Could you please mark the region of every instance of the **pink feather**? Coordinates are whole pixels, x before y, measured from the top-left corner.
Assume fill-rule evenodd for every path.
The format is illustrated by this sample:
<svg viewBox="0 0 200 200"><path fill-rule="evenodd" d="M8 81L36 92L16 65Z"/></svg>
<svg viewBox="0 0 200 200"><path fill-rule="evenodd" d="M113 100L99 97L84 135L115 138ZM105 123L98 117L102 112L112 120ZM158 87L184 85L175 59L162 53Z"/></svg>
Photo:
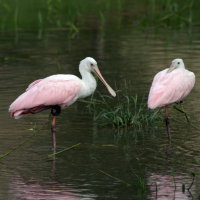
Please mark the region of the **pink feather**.
<svg viewBox="0 0 200 200"><path fill-rule="evenodd" d="M169 73L167 73L168 69L165 69L155 75L152 85L150 89L148 100L148 107L152 109L159 107L162 107L169 104L183 100L190 92L194 86L195 82L195 77L194 73L184 69L176 69L173 71Z"/></svg>
<svg viewBox="0 0 200 200"><path fill-rule="evenodd" d="M37 80L30 84L24 93L19 96L10 106L9 111L14 118L19 118L25 114L32 113L36 113L49 108L53 105L58 105L62 108L66 107L70 105L76 101L78 97L78 93L82 86L81 80L79 78L72 75L54 75L48 77L44 79Z"/></svg>

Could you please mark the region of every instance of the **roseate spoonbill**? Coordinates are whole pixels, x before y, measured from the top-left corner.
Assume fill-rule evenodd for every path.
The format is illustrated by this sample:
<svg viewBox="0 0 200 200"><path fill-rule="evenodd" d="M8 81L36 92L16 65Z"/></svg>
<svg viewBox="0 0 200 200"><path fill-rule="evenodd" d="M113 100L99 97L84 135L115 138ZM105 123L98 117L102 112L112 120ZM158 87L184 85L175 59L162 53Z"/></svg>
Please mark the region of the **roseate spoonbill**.
<svg viewBox="0 0 200 200"><path fill-rule="evenodd" d="M68 74L66 75L62 74L54 75L41 79L35 81L29 85L25 92L18 97L10 106L9 111L13 117L17 119L27 114L35 114L42 111L47 109L51 109L52 119L52 133L53 147L54 153L56 148L56 117L60 114L61 110L69 106L74 103L77 99L86 97L92 94L95 90L97 85L96 81L91 72L94 72L103 83L112 96L116 96L115 92L108 84L104 79L100 72L98 68L97 63L93 58L87 57L80 62L79 69L82 79L76 76Z"/></svg>
<svg viewBox="0 0 200 200"><path fill-rule="evenodd" d="M190 92L194 86L195 82L195 76L193 72L187 70L182 59L174 59L172 62L170 67L165 69L161 71L156 74L153 80L152 86L151 86L148 98L148 106L150 109L154 109L160 107L165 107L165 120L169 139L171 140L171 137L169 131L169 124L168 109L168 105L172 103L182 103L182 101Z"/></svg>

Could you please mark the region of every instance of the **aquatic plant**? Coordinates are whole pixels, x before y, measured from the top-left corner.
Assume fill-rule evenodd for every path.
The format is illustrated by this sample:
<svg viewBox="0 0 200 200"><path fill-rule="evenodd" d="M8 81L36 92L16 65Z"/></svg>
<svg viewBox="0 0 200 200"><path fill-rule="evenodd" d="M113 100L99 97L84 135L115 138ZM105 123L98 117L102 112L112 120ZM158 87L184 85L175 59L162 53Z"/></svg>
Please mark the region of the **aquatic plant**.
<svg viewBox="0 0 200 200"><path fill-rule="evenodd" d="M145 24L149 23L151 24L155 24L163 26L174 27L178 28L186 26L189 26L193 24L195 9L194 6L197 2L194 0L178 1L180 0L148 0L148 4L150 8L148 13L147 11L147 15L143 18L143 23Z"/></svg>
<svg viewBox="0 0 200 200"><path fill-rule="evenodd" d="M2 32L10 30L16 32L20 30L39 30L39 40L41 37L41 29L47 29L56 30L58 29L78 33L81 28L84 27L101 30L109 27L110 29L114 28L118 29L127 24L143 25L148 26L155 26L180 27L193 25L195 22L198 23L200 17L198 9L200 3L196 0L187 0L183 1L177 0L138 0L134 1L124 0L105 0L97 1L85 0L84 2L81 0L40 0L36 4L34 0L24 0L16 1L0 0L0 29Z"/></svg>
<svg viewBox="0 0 200 200"><path fill-rule="evenodd" d="M147 186L145 177L144 176L140 176L135 174L137 179L136 184L137 182L138 189L138 193L141 193L139 194L144 195L145 194L147 190Z"/></svg>
<svg viewBox="0 0 200 200"><path fill-rule="evenodd" d="M89 101L81 101L87 103L87 107L89 110L93 115L94 120L100 122L100 124L106 126L110 126L108 125L118 128L126 128L130 127L141 128L147 126L153 126L159 122L160 121L162 121L162 116L158 110L153 111L148 109L146 104L146 100L144 98L140 98L136 95L133 96L128 94L124 94L123 92L119 91L117 93L117 97L113 98L107 95L103 95L99 93L98 92L97 97L93 96L91 98Z"/></svg>
<svg viewBox="0 0 200 200"><path fill-rule="evenodd" d="M2 32L10 30L12 31L21 30L41 30L41 28L45 29L58 30L56 29L64 30L68 30L74 32L78 32L80 28L90 24L90 27L95 26L95 28L101 27L105 20L103 19L111 21L111 20L118 21L118 17L110 17L112 14L109 12L113 11L118 15L121 11L122 7L121 6L125 0L110 0L92 1L88 0L84 1L78 0L42 0L37 2L36 4L34 0L26 0L14 1L0 0L0 27ZM91 19L91 18L95 20L95 23L88 23Z"/></svg>

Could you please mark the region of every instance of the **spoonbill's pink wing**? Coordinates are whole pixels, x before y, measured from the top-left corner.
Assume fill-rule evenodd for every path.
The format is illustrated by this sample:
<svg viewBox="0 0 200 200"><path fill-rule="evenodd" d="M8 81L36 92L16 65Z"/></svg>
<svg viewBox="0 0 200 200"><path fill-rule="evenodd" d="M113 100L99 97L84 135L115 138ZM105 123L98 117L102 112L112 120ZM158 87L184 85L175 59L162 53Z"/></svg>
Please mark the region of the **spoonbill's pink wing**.
<svg viewBox="0 0 200 200"><path fill-rule="evenodd" d="M33 87L33 86L37 84L44 79L39 79L35 81L30 84L29 85L27 89L25 90L27 91Z"/></svg>
<svg viewBox="0 0 200 200"><path fill-rule="evenodd" d="M184 69L175 69L174 71L167 73L168 69L166 69L156 74L153 81L149 94L148 101L148 107L152 109L157 108L155 107L160 107L176 102L180 101L186 97L190 92L194 86L195 82L195 77L194 73Z"/></svg>
<svg viewBox="0 0 200 200"><path fill-rule="evenodd" d="M44 79L33 85L25 92L16 99L10 106L9 111L13 116L17 118L21 115L30 113L29 111L30 109L34 110L35 109L41 111L45 109L44 107L47 107L53 105L58 105L62 107L63 108L70 105L77 100L78 96L78 92L79 92L82 86L81 80L77 78L76 79L66 80L64 76L53 76L55 77L51 77Z"/></svg>

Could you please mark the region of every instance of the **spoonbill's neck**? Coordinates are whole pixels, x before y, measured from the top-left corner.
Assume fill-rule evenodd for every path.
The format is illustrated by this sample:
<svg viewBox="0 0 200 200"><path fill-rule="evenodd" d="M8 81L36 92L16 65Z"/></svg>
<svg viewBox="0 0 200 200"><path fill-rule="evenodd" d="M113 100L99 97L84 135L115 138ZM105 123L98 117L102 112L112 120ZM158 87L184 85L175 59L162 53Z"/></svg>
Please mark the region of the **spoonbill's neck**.
<svg viewBox="0 0 200 200"><path fill-rule="evenodd" d="M185 65L183 64L181 64L179 68L184 69L185 69Z"/></svg>
<svg viewBox="0 0 200 200"><path fill-rule="evenodd" d="M85 72L81 72L82 80L84 83L88 84L92 85L90 84L95 84L96 82L96 81L92 73L87 71L83 71Z"/></svg>
<svg viewBox="0 0 200 200"><path fill-rule="evenodd" d="M82 95L81 96L85 97L91 95L95 90L97 85L96 80L92 74L92 73L82 69L80 69L80 73L82 77L82 81L83 85Z"/></svg>

